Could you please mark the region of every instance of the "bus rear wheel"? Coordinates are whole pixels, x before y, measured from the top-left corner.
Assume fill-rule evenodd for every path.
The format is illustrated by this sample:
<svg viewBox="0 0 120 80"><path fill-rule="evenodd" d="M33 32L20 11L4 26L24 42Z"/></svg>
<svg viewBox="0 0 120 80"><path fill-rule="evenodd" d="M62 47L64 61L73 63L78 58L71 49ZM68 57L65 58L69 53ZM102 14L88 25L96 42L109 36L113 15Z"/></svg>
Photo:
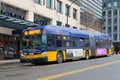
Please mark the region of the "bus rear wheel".
<svg viewBox="0 0 120 80"><path fill-rule="evenodd" d="M89 53L90 52L86 51L86 55L85 58L86 60L90 59Z"/></svg>
<svg viewBox="0 0 120 80"><path fill-rule="evenodd" d="M57 55L57 63L62 63L63 61L63 56L61 52L60 51Z"/></svg>
<svg viewBox="0 0 120 80"><path fill-rule="evenodd" d="M109 49L107 49L107 55L105 56L109 57L110 56Z"/></svg>

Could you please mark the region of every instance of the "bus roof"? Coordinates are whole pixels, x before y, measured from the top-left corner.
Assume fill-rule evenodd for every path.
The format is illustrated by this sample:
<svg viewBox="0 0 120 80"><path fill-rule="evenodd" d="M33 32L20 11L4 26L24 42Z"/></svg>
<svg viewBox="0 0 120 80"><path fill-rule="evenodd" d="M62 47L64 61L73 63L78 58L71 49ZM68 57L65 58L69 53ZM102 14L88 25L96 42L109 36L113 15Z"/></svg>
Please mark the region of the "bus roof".
<svg viewBox="0 0 120 80"><path fill-rule="evenodd" d="M28 30L41 29L44 31L45 31L50 34L55 34L62 35L71 36L75 36L88 37L89 36L89 32L88 32L84 30L80 30L71 28L61 27L63 26L49 25L45 25L47 26L42 26L32 27L25 30L25 31Z"/></svg>
<svg viewBox="0 0 120 80"><path fill-rule="evenodd" d="M40 29L44 31L49 34L53 34L62 35L70 36L74 36L87 37L85 38L89 37L90 33L91 35L91 32L84 30L82 30L70 28L60 26L52 25L43 25L45 26L41 26L31 27L29 28L24 30L24 31L31 30ZM111 40L111 37L108 35L98 32L92 32L93 36L97 39L105 39L108 40L106 39Z"/></svg>
<svg viewBox="0 0 120 80"><path fill-rule="evenodd" d="M111 40L111 37L108 35L103 33L97 32L92 33L94 34L95 38L100 39Z"/></svg>

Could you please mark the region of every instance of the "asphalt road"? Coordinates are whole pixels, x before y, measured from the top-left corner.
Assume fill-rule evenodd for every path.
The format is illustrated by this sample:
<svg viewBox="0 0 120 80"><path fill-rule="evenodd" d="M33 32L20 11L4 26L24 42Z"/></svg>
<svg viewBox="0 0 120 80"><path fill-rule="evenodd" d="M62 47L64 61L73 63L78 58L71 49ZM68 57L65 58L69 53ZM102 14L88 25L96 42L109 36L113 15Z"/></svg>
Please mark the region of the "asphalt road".
<svg viewBox="0 0 120 80"><path fill-rule="evenodd" d="M20 64L6 65L0 66L0 80L120 80L120 55L113 55L109 57L104 57L93 59L88 60L70 61L65 62L61 64L49 63L38 65L37 66L29 64Z"/></svg>

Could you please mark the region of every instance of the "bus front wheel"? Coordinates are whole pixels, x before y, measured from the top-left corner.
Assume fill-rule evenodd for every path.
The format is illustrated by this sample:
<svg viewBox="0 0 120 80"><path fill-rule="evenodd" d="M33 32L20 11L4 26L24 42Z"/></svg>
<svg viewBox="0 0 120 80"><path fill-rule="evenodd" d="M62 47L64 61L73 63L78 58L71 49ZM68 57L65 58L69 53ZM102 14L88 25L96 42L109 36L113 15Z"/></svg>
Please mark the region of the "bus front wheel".
<svg viewBox="0 0 120 80"><path fill-rule="evenodd" d="M57 63L62 63L63 61L63 56L61 52L60 51L57 55Z"/></svg>

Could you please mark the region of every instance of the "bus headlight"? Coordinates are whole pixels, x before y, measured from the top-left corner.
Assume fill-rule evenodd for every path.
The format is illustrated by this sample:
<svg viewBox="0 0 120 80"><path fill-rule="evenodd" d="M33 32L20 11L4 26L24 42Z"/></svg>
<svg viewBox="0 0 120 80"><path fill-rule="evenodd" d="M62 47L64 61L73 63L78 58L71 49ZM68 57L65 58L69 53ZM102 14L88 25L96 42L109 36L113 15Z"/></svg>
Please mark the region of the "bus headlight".
<svg viewBox="0 0 120 80"><path fill-rule="evenodd" d="M40 53L43 54L43 55L47 53L45 52Z"/></svg>
<svg viewBox="0 0 120 80"><path fill-rule="evenodd" d="M20 50L20 56L24 56L23 52L24 51Z"/></svg>
<svg viewBox="0 0 120 80"><path fill-rule="evenodd" d="M24 53L24 55L27 55L27 53Z"/></svg>

